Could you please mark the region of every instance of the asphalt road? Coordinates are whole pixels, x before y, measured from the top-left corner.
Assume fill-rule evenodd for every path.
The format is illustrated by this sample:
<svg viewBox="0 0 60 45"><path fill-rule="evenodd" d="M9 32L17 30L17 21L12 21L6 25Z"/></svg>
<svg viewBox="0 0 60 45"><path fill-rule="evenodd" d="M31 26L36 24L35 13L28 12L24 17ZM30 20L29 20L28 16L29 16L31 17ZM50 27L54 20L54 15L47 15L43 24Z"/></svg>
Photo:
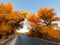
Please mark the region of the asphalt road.
<svg viewBox="0 0 60 45"><path fill-rule="evenodd" d="M19 35L16 41L15 45L57 45L59 44L55 44L48 42L41 40L35 39L37 38L29 37L28 36L21 34L23 35Z"/></svg>

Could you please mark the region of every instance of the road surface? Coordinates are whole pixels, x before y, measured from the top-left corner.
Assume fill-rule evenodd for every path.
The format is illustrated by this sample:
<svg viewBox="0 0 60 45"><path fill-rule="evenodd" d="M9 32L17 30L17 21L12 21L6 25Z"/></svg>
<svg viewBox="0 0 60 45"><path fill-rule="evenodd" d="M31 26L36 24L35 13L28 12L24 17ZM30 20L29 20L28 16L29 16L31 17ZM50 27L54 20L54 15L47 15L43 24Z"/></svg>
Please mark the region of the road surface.
<svg viewBox="0 0 60 45"><path fill-rule="evenodd" d="M23 35L19 35L16 41L15 45L57 45L59 44L55 44L48 42L41 40L35 39L37 38L29 37L28 36L21 34Z"/></svg>

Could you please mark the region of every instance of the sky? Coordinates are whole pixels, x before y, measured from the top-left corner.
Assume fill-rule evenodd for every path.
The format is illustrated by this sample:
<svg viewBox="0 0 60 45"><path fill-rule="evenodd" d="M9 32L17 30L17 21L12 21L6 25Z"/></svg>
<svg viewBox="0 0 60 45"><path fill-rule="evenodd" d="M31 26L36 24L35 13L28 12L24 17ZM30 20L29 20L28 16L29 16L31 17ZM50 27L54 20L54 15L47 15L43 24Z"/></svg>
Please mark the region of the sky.
<svg viewBox="0 0 60 45"><path fill-rule="evenodd" d="M55 9L56 15L60 17L60 0L10 0L10 1L13 5L14 6L14 10L21 10L19 11L24 10L25 10L32 13L37 13L38 11L38 9L45 7L51 8L51 7ZM0 0L0 3L8 3L8 0ZM59 24L60 27L60 22L58 22Z"/></svg>
<svg viewBox="0 0 60 45"><path fill-rule="evenodd" d="M17 10L24 10L28 11L32 13L37 13L38 9L45 7L51 8L50 7L54 8L57 15L60 16L59 13L60 15L60 0L10 0L10 2L14 5L14 9ZM0 0L0 2L5 3L9 2L7 1L9 0Z"/></svg>

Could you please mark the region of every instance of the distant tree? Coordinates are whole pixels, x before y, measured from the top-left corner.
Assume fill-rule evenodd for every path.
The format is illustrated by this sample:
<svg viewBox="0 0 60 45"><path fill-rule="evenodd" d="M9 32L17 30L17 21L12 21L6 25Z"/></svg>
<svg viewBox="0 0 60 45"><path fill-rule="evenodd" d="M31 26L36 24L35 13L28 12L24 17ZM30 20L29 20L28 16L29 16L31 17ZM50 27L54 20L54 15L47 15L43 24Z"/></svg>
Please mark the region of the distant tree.
<svg viewBox="0 0 60 45"><path fill-rule="evenodd" d="M38 16L34 14L30 13L27 17L28 21L28 25L30 26L30 30L32 30L28 32L30 32L32 36L37 37L39 36L40 38L43 34L42 35L41 30L43 26L44 25L40 24L40 20Z"/></svg>
<svg viewBox="0 0 60 45"><path fill-rule="evenodd" d="M58 27L58 25L56 26L56 23L52 23L56 21L60 21L60 17L59 17L55 14L55 12L54 12L54 8L42 8L38 10L38 15L41 20L41 21L43 25L45 25L42 31L42 32L45 32L45 34L47 34L49 36L53 38L60 38L59 33L60 33L60 31L58 31L58 29L55 30L54 28ZM56 35L58 35L56 36ZM56 26L56 27L55 26ZM43 33L44 34L44 33ZM45 36L46 36L46 35Z"/></svg>
<svg viewBox="0 0 60 45"><path fill-rule="evenodd" d="M52 25L50 24L54 21L59 21L60 19L59 17L57 17L54 11L54 8L42 8L38 10L38 15L41 20L43 23L43 24L48 25Z"/></svg>
<svg viewBox="0 0 60 45"><path fill-rule="evenodd" d="M27 15L28 24L31 31L29 32L31 36L36 37L44 38L49 39L55 39L60 38L60 34L59 36L60 31L57 29L54 28L59 26L55 23L52 22L59 21L60 21L60 17L56 16L55 11L54 13L54 8L42 8L38 10L38 14L36 14L38 15L34 14L31 13ZM57 36L56 37L56 35L57 35Z"/></svg>

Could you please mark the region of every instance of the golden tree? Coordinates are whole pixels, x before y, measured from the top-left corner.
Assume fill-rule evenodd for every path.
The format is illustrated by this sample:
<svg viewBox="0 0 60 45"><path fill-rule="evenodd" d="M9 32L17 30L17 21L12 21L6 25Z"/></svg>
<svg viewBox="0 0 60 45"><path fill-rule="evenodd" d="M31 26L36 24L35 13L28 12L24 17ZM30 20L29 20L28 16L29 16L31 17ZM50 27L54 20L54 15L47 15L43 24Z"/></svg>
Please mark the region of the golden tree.
<svg viewBox="0 0 60 45"><path fill-rule="evenodd" d="M38 15L42 21L44 23L42 24L49 25L52 23L52 21L56 21L60 20L60 18L56 16L55 11L54 13L54 8L42 8L38 10Z"/></svg>
<svg viewBox="0 0 60 45"><path fill-rule="evenodd" d="M43 26L44 25L40 24L40 20L38 16L34 14L31 13L27 15L28 24L31 28L29 29L31 30L30 33L32 36L38 37L39 36L40 37L42 35L41 30Z"/></svg>
<svg viewBox="0 0 60 45"><path fill-rule="evenodd" d="M14 34L15 30L16 30L23 27L23 23L25 16L20 13L22 12L14 10L13 11L13 7L11 3L5 4L1 3L0 6L0 35L3 35L8 37L9 35ZM21 22L22 22L22 23L21 24Z"/></svg>
<svg viewBox="0 0 60 45"><path fill-rule="evenodd" d="M57 27L54 27L57 25L48 25L50 26L45 26L43 30L42 29L43 34L47 34L45 36L47 35L49 39L50 37L55 39L60 38L60 34L59 36L60 30L59 31ZM56 30L56 28L57 28L57 29Z"/></svg>
<svg viewBox="0 0 60 45"><path fill-rule="evenodd" d="M55 31L54 27L55 29L55 26L58 27L58 24L57 26L55 25L57 24L52 22L56 21L60 21L60 18L56 16L55 11L54 13L54 8L41 8L38 12L38 14L37 15L33 14L31 14L31 13L27 15L28 23L29 26L31 31L30 31L31 35L36 36L34 37L38 37L42 38L40 37L47 38L50 39L48 38L55 39L60 38L60 34L59 36L60 30L59 32L57 28ZM32 29L33 30L31 30L31 29ZM57 35L57 36L56 37L56 35ZM46 36L47 36L48 37L46 37Z"/></svg>
<svg viewBox="0 0 60 45"><path fill-rule="evenodd" d="M54 27L55 28L54 26L56 26L54 23L51 23L55 21L60 21L60 17L57 17L54 11L54 8L42 8L38 10L38 15L41 20L41 21L45 26L42 31L43 32L46 34L48 34L48 36L51 36L53 38L59 38L59 33L60 31L55 31ZM57 27L58 27L59 26L57 26ZM45 27L46 27L46 28L45 29ZM54 36L54 34L55 34L55 35ZM56 35L57 35L57 36L56 37Z"/></svg>

